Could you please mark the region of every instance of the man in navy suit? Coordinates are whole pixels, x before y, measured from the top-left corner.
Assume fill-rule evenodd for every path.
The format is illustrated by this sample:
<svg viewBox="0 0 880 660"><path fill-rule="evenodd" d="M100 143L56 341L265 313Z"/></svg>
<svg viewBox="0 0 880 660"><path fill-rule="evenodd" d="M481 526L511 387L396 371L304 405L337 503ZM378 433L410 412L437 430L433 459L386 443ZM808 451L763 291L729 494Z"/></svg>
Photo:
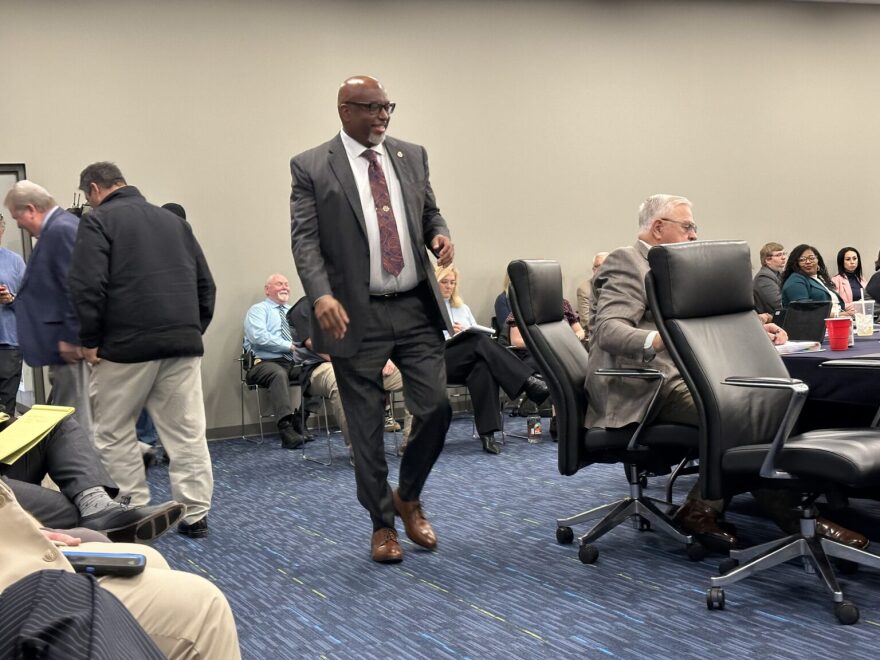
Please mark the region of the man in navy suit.
<svg viewBox="0 0 880 660"><path fill-rule="evenodd" d="M92 437L92 421L89 400L89 367L84 361L79 339L79 324L73 307L68 285L68 275L79 222L77 217L59 207L49 192L32 181L25 180L16 183L7 194L5 204L20 228L39 239L28 261L24 277L14 304L20 347L25 362L32 367L48 366L52 387L48 403L75 407L77 422Z"/></svg>
<svg viewBox="0 0 880 660"><path fill-rule="evenodd" d="M353 448L358 499L372 518L371 556L377 562L397 562L403 559L395 528L395 510L402 518L409 539L421 546L432 550L438 541L420 506L420 492L443 446L451 415L447 397L442 328L453 331L426 250L430 249L444 267L452 262L454 250L447 226L437 207L429 180L425 148L385 136L394 105L377 79L357 75L342 82L336 103L343 130L328 142L292 158L291 243L298 272L311 305L313 350L331 356ZM398 490L389 488L383 442L384 412L383 366L391 358L403 375L405 399L414 419L409 443L401 460Z"/></svg>

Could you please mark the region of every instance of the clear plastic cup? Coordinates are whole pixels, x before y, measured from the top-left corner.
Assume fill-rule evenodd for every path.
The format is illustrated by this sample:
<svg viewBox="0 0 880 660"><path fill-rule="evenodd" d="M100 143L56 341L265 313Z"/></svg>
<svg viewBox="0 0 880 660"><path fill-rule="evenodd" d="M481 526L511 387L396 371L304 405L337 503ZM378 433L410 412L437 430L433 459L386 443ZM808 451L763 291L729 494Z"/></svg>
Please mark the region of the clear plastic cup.
<svg viewBox="0 0 880 660"><path fill-rule="evenodd" d="M861 337L870 336L873 334L873 326L874 304L874 300L860 300L853 303L855 314L856 334Z"/></svg>

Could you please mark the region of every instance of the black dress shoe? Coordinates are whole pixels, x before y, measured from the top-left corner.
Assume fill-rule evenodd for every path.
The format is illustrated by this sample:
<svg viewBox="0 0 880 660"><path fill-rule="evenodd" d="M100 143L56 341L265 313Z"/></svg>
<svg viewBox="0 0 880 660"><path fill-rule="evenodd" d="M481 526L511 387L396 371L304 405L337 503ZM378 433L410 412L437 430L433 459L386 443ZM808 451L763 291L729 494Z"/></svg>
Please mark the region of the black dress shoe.
<svg viewBox="0 0 880 660"><path fill-rule="evenodd" d="M718 513L704 502L699 500L689 499L680 508L676 513L673 519L684 531L695 536L705 547L718 552L728 552L736 543L736 537L722 527L718 520Z"/></svg>
<svg viewBox="0 0 880 660"><path fill-rule="evenodd" d="M281 446L286 449L296 449L302 446L305 441L302 435L297 432L292 424L288 423L287 425L279 426L279 433L281 437Z"/></svg>
<svg viewBox="0 0 880 660"><path fill-rule="evenodd" d="M185 535L191 538L203 538L208 536L208 526L207 513L204 517L190 524L183 522L179 523L177 529L178 533Z"/></svg>
<svg viewBox="0 0 880 660"><path fill-rule="evenodd" d="M488 453L497 455L501 453L501 445L494 439L494 433L489 433L487 434L482 434L479 436L482 444L483 450Z"/></svg>
<svg viewBox="0 0 880 660"><path fill-rule="evenodd" d="M174 525L183 515L185 508L183 504L174 501L170 501L159 505L135 508L117 504L103 511L80 519L80 526L102 532L114 542L147 542L159 537Z"/></svg>
<svg viewBox="0 0 880 660"><path fill-rule="evenodd" d="M545 382L536 375L532 375L527 379L520 393L525 393L528 399L539 406L549 397L549 391Z"/></svg>

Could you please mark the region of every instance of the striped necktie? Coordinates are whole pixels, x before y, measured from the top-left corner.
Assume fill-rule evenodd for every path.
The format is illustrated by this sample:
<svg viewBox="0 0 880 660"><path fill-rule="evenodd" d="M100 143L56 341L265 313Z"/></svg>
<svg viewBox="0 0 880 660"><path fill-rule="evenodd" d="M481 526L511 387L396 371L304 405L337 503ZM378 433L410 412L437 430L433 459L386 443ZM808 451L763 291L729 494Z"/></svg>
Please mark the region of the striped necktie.
<svg viewBox="0 0 880 660"><path fill-rule="evenodd" d="M279 304L277 307L280 318L281 335L288 344L292 344L292 337L287 319L285 307L283 304ZM293 360L292 352L288 351L283 354L284 359L291 361Z"/></svg>

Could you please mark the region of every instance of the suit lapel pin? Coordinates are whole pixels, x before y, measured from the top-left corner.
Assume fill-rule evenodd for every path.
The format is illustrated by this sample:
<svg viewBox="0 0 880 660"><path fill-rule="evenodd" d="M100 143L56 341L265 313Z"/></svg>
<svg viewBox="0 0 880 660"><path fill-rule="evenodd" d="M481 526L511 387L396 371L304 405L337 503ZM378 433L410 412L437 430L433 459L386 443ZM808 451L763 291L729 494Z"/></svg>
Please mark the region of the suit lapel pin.
<svg viewBox="0 0 880 660"><path fill-rule="evenodd" d="M397 154L398 158L402 158L403 156L403 155L402 151L398 151Z"/></svg>

